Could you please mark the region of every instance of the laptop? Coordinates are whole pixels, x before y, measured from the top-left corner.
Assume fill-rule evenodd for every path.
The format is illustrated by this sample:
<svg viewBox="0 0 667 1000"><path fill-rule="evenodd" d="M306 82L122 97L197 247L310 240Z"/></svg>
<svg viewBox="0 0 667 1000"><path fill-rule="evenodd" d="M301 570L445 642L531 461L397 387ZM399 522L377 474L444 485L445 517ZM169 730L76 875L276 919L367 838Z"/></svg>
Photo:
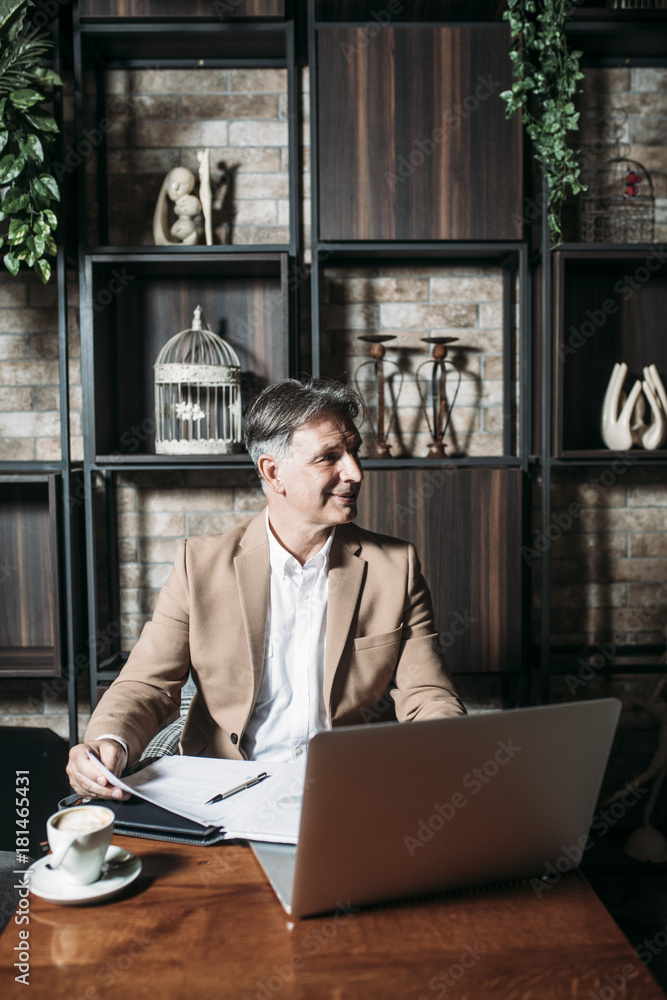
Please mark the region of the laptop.
<svg viewBox="0 0 667 1000"><path fill-rule="evenodd" d="M252 843L256 855L287 913L299 918L394 900L544 876L575 869L582 857L620 712L620 701L611 698L399 724L389 723L341 728L315 735L309 745L298 845Z"/></svg>

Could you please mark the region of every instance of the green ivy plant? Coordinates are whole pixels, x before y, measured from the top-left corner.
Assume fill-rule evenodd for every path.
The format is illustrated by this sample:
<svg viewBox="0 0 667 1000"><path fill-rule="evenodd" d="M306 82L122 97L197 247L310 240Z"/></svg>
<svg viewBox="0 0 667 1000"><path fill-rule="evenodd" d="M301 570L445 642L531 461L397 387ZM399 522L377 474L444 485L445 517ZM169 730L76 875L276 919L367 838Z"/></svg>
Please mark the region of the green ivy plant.
<svg viewBox="0 0 667 1000"><path fill-rule="evenodd" d="M580 51L569 51L564 27L573 0L509 0L503 16L509 23L512 39L509 56L512 63L514 82L511 89L500 94L507 104L506 114L508 118L521 110L524 126L532 142L535 155L548 182L548 221L552 242L557 245L562 241L561 212L569 187L575 195L586 190L580 179L581 168L576 151L567 141L567 132L578 129L579 114L572 102L584 74L579 69Z"/></svg>
<svg viewBox="0 0 667 1000"><path fill-rule="evenodd" d="M22 262L34 269L45 284L52 273L48 258L56 255L56 244L53 234L57 226L57 218L53 208L60 199L58 184L50 170L49 148L59 130L52 115L42 107L51 85L62 85L59 76L44 65L51 43L47 34L29 21L33 5L27 0L0 0L0 189L4 190L0 204L0 221L9 220L9 224L0 240L0 246L8 246L3 258L6 268L16 276Z"/></svg>

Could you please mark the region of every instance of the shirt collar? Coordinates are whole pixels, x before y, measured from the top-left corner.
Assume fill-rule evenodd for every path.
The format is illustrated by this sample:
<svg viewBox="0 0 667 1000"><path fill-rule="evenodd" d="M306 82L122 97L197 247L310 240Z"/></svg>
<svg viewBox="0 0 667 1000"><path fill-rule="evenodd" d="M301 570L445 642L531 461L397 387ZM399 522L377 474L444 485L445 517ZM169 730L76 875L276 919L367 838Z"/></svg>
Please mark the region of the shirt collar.
<svg viewBox="0 0 667 1000"><path fill-rule="evenodd" d="M301 567L297 559L281 545L271 529L267 506L266 515L266 526L269 544L270 567L275 571L280 571L284 579L288 571L292 572L296 569L301 570L311 567L328 573L329 557L335 531L334 527L322 548Z"/></svg>

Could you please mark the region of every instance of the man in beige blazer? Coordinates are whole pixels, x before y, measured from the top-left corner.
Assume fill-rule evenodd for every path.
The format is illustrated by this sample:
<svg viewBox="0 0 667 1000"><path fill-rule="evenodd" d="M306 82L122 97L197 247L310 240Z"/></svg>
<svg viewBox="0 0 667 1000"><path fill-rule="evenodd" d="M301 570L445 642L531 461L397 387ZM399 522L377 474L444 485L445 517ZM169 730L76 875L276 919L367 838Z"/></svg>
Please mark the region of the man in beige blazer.
<svg viewBox="0 0 667 1000"><path fill-rule="evenodd" d="M464 713L447 672L434 624L431 600L414 548L407 542L365 531L352 523L357 515L356 501L363 477L358 456L361 440L354 422L358 412L358 399L348 388L320 380L300 381L289 379L269 387L255 400L246 417L246 444L258 470L267 499L267 510L222 535L191 538L180 544L172 572L159 597L155 611L121 673L100 702L85 733L85 742L72 749L68 771L73 788L80 793L121 797L87 758L89 748L116 774L135 761L154 734L179 707L181 689L191 669L197 688L181 737L181 753L241 759L247 756L259 723L280 734L283 720L266 703L267 671L275 670L266 623L289 609L273 607L277 551L300 573L319 558L319 585L324 596L320 641L307 667L319 688L321 727L361 724L386 716L384 709L391 703L399 722ZM292 670L292 657L282 668Z"/></svg>

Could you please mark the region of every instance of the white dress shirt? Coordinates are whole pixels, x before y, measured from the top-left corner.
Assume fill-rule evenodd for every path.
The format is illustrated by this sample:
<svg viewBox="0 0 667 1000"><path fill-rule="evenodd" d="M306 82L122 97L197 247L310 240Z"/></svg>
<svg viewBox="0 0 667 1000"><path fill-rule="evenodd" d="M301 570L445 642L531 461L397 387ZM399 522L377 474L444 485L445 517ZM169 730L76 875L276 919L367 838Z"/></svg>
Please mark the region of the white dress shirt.
<svg viewBox="0 0 667 1000"><path fill-rule="evenodd" d="M328 567L333 531L320 551L302 566L277 540L270 527L267 513L270 565L270 591L264 671L258 697L244 734L242 745L250 760L294 761L305 753L309 740L316 732L330 728L323 693L323 680L328 590Z"/></svg>

